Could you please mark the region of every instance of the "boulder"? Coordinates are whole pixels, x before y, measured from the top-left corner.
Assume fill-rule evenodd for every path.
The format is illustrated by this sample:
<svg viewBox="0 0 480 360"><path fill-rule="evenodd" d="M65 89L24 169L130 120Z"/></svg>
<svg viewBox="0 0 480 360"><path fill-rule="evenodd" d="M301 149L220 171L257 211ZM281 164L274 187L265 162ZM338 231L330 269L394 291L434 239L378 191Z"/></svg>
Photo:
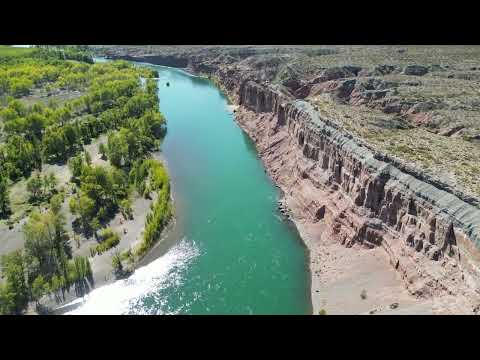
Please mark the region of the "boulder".
<svg viewBox="0 0 480 360"><path fill-rule="evenodd" d="M296 79L287 79L282 82L282 85L292 91L296 91L298 89L302 86L302 82Z"/></svg>
<svg viewBox="0 0 480 360"><path fill-rule="evenodd" d="M337 88L335 93L338 97L343 98L349 97L354 88L356 83L356 79L351 79L343 81L342 81Z"/></svg>
<svg viewBox="0 0 480 360"><path fill-rule="evenodd" d="M422 76L428 73L428 68L424 66L420 65L409 65L407 66L406 66L403 72L406 75Z"/></svg>
<svg viewBox="0 0 480 360"><path fill-rule="evenodd" d="M397 66L395 65L391 65L381 64L383 65L378 65L374 67L373 74L371 75L377 76L381 76L390 74L396 72L400 72L401 69Z"/></svg>
<svg viewBox="0 0 480 360"><path fill-rule="evenodd" d="M402 82L402 85L409 86L418 86L422 85L422 82L419 80L409 80Z"/></svg>
<svg viewBox="0 0 480 360"><path fill-rule="evenodd" d="M433 64L429 66L429 70L433 72L434 71L446 71L446 67L445 69L442 65L437 64Z"/></svg>

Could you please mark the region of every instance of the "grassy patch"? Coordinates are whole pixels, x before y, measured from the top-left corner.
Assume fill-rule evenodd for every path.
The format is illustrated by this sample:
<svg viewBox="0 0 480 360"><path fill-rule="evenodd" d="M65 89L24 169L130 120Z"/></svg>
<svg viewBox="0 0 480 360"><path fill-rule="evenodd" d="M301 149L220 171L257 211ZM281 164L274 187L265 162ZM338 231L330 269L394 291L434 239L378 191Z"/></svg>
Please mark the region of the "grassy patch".
<svg viewBox="0 0 480 360"><path fill-rule="evenodd" d="M32 211L34 207L28 201L29 196L26 187L27 179L22 179L14 184L10 189L10 199L11 209L12 213L10 217L10 222L15 223L19 221L26 216Z"/></svg>
<svg viewBox="0 0 480 360"><path fill-rule="evenodd" d="M116 246L120 243L120 236L110 228L106 228L100 232L99 237L100 244L95 246L90 249L91 256L100 255L103 253Z"/></svg>
<svg viewBox="0 0 480 360"><path fill-rule="evenodd" d="M34 52L36 50L33 48L28 48L14 47L7 45L0 45L0 57L16 57L28 55Z"/></svg>

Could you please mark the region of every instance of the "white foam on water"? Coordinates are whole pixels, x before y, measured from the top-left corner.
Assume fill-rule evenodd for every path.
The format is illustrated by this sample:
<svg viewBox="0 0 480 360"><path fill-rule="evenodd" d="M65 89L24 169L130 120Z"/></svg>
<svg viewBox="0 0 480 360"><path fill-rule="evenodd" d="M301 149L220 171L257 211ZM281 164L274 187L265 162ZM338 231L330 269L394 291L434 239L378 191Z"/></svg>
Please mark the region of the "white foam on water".
<svg viewBox="0 0 480 360"><path fill-rule="evenodd" d="M147 265L136 270L129 278L117 281L111 284L103 286L90 292L85 298L84 304L73 310L65 314L68 315L114 315L132 313L138 314L147 313L140 307L132 311L132 307L144 297L154 293L161 289L171 286L181 286L184 271L192 260L199 255L200 251L193 243L184 239L175 246L164 255ZM82 299L77 299L64 306L68 306L82 301ZM161 299L154 299L158 302L162 303Z"/></svg>

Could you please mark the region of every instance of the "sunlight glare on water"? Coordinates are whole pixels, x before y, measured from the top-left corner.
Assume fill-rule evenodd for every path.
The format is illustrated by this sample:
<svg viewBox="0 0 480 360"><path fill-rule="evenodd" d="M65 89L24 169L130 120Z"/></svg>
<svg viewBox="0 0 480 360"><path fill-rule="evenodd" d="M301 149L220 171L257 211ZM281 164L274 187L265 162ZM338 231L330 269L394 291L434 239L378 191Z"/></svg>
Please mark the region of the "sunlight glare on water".
<svg viewBox="0 0 480 360"><path fill-rule="evenodd" d="M181 284L184 271L190 262L194 260L199 254L199 250L190 242L184 239L170 250L168 253L149 264L136 270L133 275L126 279L117 281L111 284L96 289L86 296L86 301L81 306L66 314L73 315L87 314L92 315L100 314L104 315L125 314L133 313L138 314L144 313L142 307L137 306L138 299L153 292L166 287L177 286Z"/></svg>

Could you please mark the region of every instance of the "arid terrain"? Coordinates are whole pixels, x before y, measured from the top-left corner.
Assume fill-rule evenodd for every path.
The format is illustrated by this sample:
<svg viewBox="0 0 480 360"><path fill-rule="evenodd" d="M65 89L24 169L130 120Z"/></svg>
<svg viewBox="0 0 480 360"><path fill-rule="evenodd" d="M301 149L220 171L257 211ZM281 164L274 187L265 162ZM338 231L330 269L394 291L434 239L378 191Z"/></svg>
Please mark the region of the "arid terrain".
<svg viewBox="0 0 480 360"><path fill-rule="evenodd" d="M311 288L314 313L341 314L349 313L368 314L476 314L480 308L480 162L480 132L478 92L480 77L480 47L470 46L126 46L95 46L99 55L184 68L196 74L209 77L221 87L236 106L236 121L253 140L269 174L284 193L280 206L296 224L310 252Z"/></svg>

